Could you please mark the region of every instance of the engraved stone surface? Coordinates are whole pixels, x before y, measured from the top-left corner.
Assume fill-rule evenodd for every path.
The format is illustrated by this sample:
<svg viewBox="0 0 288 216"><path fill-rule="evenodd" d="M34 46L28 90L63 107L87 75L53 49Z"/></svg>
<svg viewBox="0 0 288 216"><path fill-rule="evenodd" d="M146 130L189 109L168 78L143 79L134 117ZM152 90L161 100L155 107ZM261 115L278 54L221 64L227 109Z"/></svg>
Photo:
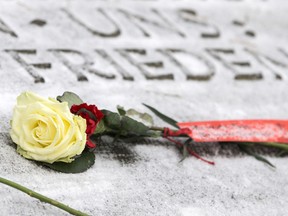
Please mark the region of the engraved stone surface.
<svg viewBox="0 0 288 216"><path fill-rule="evenodd" d="M1 175L88 213L92 215L264 215L287 215L287 158L276 157L274 150L260 149L277 168L273 169L240 152L237 146L232 144L221 145L217 143L199 144L194 149L216 163L215 168L191 157L180 163L181 156L174 144L161 140L124 141L113 144L108 138L99 143L95 165L85 173L74 175L55 173L19 156L9 136L9 123L17 96L23 91L29 90L48 97L55 97L66 91L72 91L78 94L88 103L95 103L101 108L116 110L117 105L149 112L142 104L144 102L157 108L161 111L179 121L192 121L228 119L288 119L287 70L288 66L287 17L288 3L284 0L205 0L168 0L140 1L124 0L119 1L83 0L25 0L1 0L0 6L0 164ZM0 215L67 215L61 211L0 184ZM154 116L156 125L168 126Z"/></svg>

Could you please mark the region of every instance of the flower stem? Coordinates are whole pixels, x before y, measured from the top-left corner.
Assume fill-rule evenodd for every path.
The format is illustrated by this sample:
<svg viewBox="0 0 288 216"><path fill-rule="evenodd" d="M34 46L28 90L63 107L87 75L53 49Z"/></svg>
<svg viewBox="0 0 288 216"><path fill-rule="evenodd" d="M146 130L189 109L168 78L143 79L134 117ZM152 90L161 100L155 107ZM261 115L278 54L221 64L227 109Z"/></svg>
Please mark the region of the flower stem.
<svg viewBox="0 0 288 216"><path fill-rule="evenodd" d="M47 197L43 195L33 191L21 185L7 179L0 177L0 183L2 183L9 186L21 191L27 194L32 197L36 198L41 201L44 202L48 203L57 207L73 215L82 216L88 216L88 214L82 212L72 208L57 201Z"/></svg>
<svg viewBox="0 0 288 216"><path fill-rule="evenodd" d="M156 131L162 131L163 133L164 129L163 127L159 127L153 126L148 129Z"/></svg>
<svg viewBox="0 0 288 216"><path fill-rule="evenodd" d="M265 142L267 143L263 142L265 143L257 143L257 144L266 146L271 147L282 149L286 151L288 151L288 145L283 143L279 143Z"/></svg>
<svg viewBox="0 0 288 216"><path fill-rule="evenodd" d="M161 127L151 126L153 127L149 127L149 130L154 131L158 131L162 133L163 135L165 128ZM189 136L186 134L180 134L176 136L179 137L183 137L181 138L185 137L185 138ZM176 129L170 129L171 130L169 131L176 132L182 129L174 130Z"/></svg>

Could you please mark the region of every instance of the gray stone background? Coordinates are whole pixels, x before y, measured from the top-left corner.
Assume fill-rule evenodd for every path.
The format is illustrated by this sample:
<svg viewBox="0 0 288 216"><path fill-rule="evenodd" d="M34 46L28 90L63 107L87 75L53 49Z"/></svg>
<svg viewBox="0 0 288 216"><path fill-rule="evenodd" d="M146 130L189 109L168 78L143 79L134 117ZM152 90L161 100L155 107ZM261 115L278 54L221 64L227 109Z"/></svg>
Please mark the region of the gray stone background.
<svg viewBox="0 0 288 216"><path fill-rule="evenodd" d="M115 110L117 104L147 112L142 102L149 104L180 121L231 119L287 119L287 69L288 65L287 26L287 2L283 0L254 0L230 1L226 0L132 1L63 0L59 1L17 0L9 1L1 0L0 5L0 112L0 175L23 184L32 189L93 215L281 215L288 215L286 205L288 198L286 158L276 157L274 153L265 149L260 150L277 168L273 169L246 155L241 154L235 145L229 144L221 146L216 142L195 147L205 157L216 162L216 166L210 166L192 157L179 164L182 156L173 144L162 141L141 140L137 142L119 142L112 146L108 139L99 144L95 165L85 173L75 175L57 173L39 166L19 156L16 152L9 136L9 123L17 96L23 91L29 90L48 97L55 97L65 91L74 91L89 103L97 104L101 108ZM0 215L67 215L60 210L40 202L4 185L0 185ZM155 125L167 126L155 116Z"/></svg>

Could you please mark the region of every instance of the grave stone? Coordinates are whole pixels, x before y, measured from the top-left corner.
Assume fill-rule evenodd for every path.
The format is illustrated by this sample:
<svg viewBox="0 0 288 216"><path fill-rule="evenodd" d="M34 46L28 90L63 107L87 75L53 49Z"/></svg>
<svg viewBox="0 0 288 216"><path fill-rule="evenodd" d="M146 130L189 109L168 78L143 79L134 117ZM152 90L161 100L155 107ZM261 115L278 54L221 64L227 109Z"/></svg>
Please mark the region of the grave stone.
<svg viewBox="0 0 288 216"><path fill-rule="evenodd" d="M265 149L254 149L263 153L277 168L273 169L240 152L236 145L229 144L221 146L217 143L197 144L196 150L206 157L216 162L216 166L210 166L192 157L180 163L181 156L174 144L161 140L140 140L136 142L113 142L109 139L99 143L95 165L85 173L75 175L56 173L18 156L9 135L10 121L17 96L23 91L32 91L47 97L55 97L66 91L73 91L89 103L105 109L116 110L117 105L149 112L141 103L149 104L179 121L190 121L232 119L288 119L287 69L288 65L287 20L288 3L283 0L189 0L119 1L63 0L59 1L19 0L6 1L2 0L0 4L0 146L1 175L92 215L285 215L287 211L288 196L286 158L274 157L277 152ZM1 184L0 215L67 215L60 210L31 198ZM155 125L163 126L167 125L154 116Z"/></svg>

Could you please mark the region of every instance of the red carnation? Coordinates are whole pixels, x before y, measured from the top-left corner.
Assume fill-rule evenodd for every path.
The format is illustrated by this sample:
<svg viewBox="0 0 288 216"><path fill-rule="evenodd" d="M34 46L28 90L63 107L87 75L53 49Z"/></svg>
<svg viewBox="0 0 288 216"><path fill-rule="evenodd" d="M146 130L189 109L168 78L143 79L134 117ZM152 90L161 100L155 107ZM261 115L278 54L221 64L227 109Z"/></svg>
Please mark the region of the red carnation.
<svg viewBox="0 0 288 216"><path fill-rule="evenodd" d="M94 105L88 105L85 103L78 105L73 105L70 110L73 114L79 115L83 118L86 119L87 128L86 131L87 137L87 141L86 146L90 148L95 148L96 146L90 139L90 137L94 132L97 126L97 125L104 116L104 114Z"/></svg>

